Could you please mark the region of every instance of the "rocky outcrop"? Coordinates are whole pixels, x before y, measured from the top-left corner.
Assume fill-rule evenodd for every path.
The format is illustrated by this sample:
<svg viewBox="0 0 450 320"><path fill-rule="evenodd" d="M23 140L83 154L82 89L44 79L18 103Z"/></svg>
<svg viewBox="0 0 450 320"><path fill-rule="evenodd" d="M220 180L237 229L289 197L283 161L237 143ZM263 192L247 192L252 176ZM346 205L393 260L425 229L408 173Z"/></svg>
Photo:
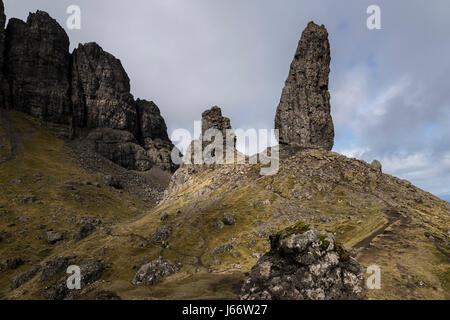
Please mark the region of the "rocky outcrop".
<svg viewBox="0 0 450 320"><path fill-rule="evenodd" d="M365 297L363 273L357 261L348 255L346 251L337 243L333 234L325 232L321 232L301 222L271 237L271 250L261 258L252 269L248 279L243 283L241 299L250 300L300 300L361 299Z"/></svg>
<svg viewBox="0 0 450 320"><path fill-rule="evenodd" d="M72 300L80 294L89 286L100 279L105 269L105 264L101 261L86 261L79 264L81 279L80 278L81 291L77 290L70 290L67 285L67 279L71 275L67 274L52 284L44 288L42 291L43 296L48 299L53 300ZM64 261L60 261L59 263L63 262Z"/></svg>
<svg viewBox="0 0 450 320"><path fill-rule="evenodd" d="M234 148L236 144L236 138L232 132L232 128L231 126L230 119L222 116L222 111L218 106L214 106L207 110L202 113L202 137L205 137L209 129L215 129L221 132L223 140L224 151L226 146L227 130L230 135L230 139L234 139L232 147ZM203 151L205 147L214 141L214 138L210 141L206 141L203 138Z"/></svg>
<svg viewBox="0 0 450 320"><path fill-rule="evenodd" d="M158 107L155 103L139 99L135 101L130 92L130 81L120 61L110 54L106 52L96 43L88 43L75 49L72 56L72 96L74 123L75 127L102 128L93 131L88 138L95 141L96 151L120 166L133 170L145 171L157 166L165 170L174 171L177 167L171 160L171 153L174 147L167 134L167 127Z"/></svg>
<svg viewBox="0 0 450 320"><path fill-rule="evenodd" d="M50 279L59 273L66 271L67 267L74 261L75 257L68 257L58 256L46 262L42 269L40 280L42 282L44 282Z"/></svg>
<svg viewBox="0 0 450 320"><path fill-rule="evenodd" d="M87 140L91 143L93 148L101 155L115 163L127 169L143 171L149 170L152 166L152 164L146 154L146 152L143 147L139 145L136 139L132 133L127 131L110 129L108 128L94 129L87 137Z"/></svg>
<svg viewBox="0 0 450 320"><path fill-rule="evenodd" d="M196 171L207 169L210 164L219 164L214 160L217 160L214 147L217 144L212 145L216 138L216 132L209 130L214 129L218 131L222 134L223 161L226 162L227 156L231 159L236 156L236 137L232 129L229 118L222 116L222 111L218 106L214 106L202 113L202 120L201 135L198 140L193 140L187 149L183 161L184 164L195 164L192 169ZM227 134L229 140L231 143L229 150L227 150Z"/></svg>
<svg viewBox="0 0 450 320"><path fill-rule="evenodd" d="M330 95L328 89L330 66L330 47L328 39L328 32L324 26L319 26L311 21L303 32L290 68L289 74L285 84L275 118L275 128L279 130L279 143L306 148L320 148L331 150L334 143L334 128L330 112Z"/></svg>
<svg viewBox="0 0 450 320"><path fill-rule="evenodd" d="M373 160L370 165L380 173L382 173L382 164L377 160Z"/></svg>
<svg viewBox="0 0 450 320"><path fill-rule="evenodd" d="M31 115L37 118L50 122L68 124L71 116L71 106L69 96L70 87L69 78L70 66L69 39L63 28L45 12L38 11L29 15L26 22L14 18L9 20L6 32L5 70L9 80L11 93L12 105L14 109Z"/></svg>
<svg viewBox="0 0 450 320"><path fill-rule="evenodd" d="M165 170L173 171L177 169L177 166L172 162L171 157L172 150L174 150L174 146L168 136L166 123L155 103L144 100L137 99L135 104L138 115L139 124L138 129L138 137L140 145L146 150L146 154L150 162L151 163Z"/></svg>
<svg viewBox="0 0 450 320"><path fill-rule="evenodd" d="M32 279L39 271L41 267L33 267L33 268L21 273L18 275L10 279L10 286L11 290L17 289L25 283Z"/></svg>
<svg viewBox="0 0 450 320"><path fill-rule="evenodd" d="M138 122L136 109L134 106L134 100L130 92L130 81L120 61L110 54L106 52L96 43L89 43L85 44L81 44L73 51L72 60L71 75L72 93L71 97L73 105L74 124L76 127L103 128L103 127L120 130L126 130L136 135L138 130Z"/></svg>
<svg viewBox="0 0 450 320"><path fill-rule="evenodd" d="M180 263L173 263L166 260L161 257L146 264L142 265L131 282L135 285L139 285L143 284L152 285L159 283L163 278L174 274L180 270L182 266Z"/></svg>

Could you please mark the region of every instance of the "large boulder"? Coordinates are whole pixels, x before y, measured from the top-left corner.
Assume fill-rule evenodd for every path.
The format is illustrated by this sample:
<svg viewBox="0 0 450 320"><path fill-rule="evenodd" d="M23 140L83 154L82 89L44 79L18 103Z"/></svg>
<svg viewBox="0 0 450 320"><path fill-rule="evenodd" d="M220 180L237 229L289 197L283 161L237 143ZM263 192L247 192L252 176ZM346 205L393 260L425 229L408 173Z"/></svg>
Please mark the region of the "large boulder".
<svg viewBox="0 0 450 320"><path fill-rule="evenodd" d="M70 124L71 110L71 105L69 97L70 84L69 80L70 66L69 39L63 28L45 12L39 11L30 14L26 22L14 18L10 19L6 31L5 69L10 83L12 96L12 104L14 109L26 113L43 120L55 123Z"/></svg>
<svg viewBox="0 0 450 320"><path fill-rule="evenodd" d="M337 243L333 234L325 232L321 232L301 222L271 237L271 250L262 257L252 269L242 288L241 299L247 300L276 300L280 299L287 300L298 300L363 299L365 295L363 274L359 264Z"/></svg>
<svg viewBox="0 0 450 320"><path fill-rule="evenodd" d="M320 148L331 150L334 143L334 127L330 112L330 95L328 89L330 66L330 45L328 39L328 32L324 26L319 26L311 21L303 32L290 68L289 74L285 84L275 118L275 128L279 130L279 143L305 148Z"/></svg>
<svg viewBox="0 0 450 320"><path fill-rule="evenodd" d="M81 44L73 51L72 58L71 78L74 125L78 127L99 128L103 127L120 130L126 130L136 134L138 129L138 122L136 109L134 105L134 100L130 92L130 81L120 61L112 55L104 51L97 43L88 43L86 44Z"/></svg>
<svg viewBox="0 0 450 320"><path fill-rule="evenodd" d="M139 285L143 284L150 285L154 285L160 282L164 278L173 274L174 274L180 270L182 266L180 263L173 263L162 258L159 258L141 266L132 281L133 285Z"/></svg>

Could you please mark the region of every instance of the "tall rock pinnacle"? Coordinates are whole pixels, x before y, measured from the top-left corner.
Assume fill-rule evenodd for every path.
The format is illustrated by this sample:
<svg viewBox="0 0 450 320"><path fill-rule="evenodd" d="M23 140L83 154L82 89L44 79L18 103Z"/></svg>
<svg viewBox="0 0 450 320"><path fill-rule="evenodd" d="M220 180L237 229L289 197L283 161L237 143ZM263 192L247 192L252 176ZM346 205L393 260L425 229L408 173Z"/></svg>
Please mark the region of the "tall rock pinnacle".
<svg viewBox="0 0 450 320"><path fill-rule="evenodd" d="M328 39L328 32L324 26L318 26L314 22L310 22L304 31L290 67L290 71L283 90L275 119L275 128L279 130L279 143L306 148L320 148L331 150L334 143L334 128L330 112L330 95L328 89L330 67L330 47Z"/></svg>
<svg viewBox="0 0 450 320"><path fill-rule="evenodd" d="M227 130L232 130L230 119L226 117L222 116L222 111L218 106L214 106L207 110L202 113L202 137L208 129L216 129L220 131L223 135L223 139L224 151L226 144ZM207 141L203 141L203 148L204 148L211 143ZM236 143L234 135L230 138L234 139L232 147L234 148Z"/></svg>

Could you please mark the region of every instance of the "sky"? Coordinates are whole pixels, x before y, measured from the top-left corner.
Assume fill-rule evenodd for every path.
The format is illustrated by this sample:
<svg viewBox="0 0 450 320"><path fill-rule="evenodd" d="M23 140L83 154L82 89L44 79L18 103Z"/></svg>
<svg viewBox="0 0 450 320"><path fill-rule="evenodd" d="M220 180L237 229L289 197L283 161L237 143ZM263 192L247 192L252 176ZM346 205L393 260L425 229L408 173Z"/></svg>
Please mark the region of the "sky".
<svg viewBox="0 0 450 320"><path fill-rule="evenodd" d="M272 129L277 105L302 31L310 20L325 25L329 33L332 57L330 79L331 109L335 127L335 144L333 151L370 162L376 158L382 163L384 172L409 180L421 188L450 201L450 87L448 77L450 69L450 0L425 1L421 0L345 0L341 1L327 0L138 0L119 1L103 0L5 0L5 10L8 18L15 17L25 20L29 13L38 9L46 11L66 29L73 49L80 43L95 42L120 59L131 80L132 93L135 97L155 101L168 125L169 137L175 129L185 128L193 132L195 120L201 120L201 112L215 105L221 106L224 115L230 118L233 128ZM381 8L381 30L369 30L366 24L368 7L374 4ZM69 16L66 11L70 5L78 5L81 10L81 30L69 30L65 24ZM238 148L244 147L238 139Z"/></svg>

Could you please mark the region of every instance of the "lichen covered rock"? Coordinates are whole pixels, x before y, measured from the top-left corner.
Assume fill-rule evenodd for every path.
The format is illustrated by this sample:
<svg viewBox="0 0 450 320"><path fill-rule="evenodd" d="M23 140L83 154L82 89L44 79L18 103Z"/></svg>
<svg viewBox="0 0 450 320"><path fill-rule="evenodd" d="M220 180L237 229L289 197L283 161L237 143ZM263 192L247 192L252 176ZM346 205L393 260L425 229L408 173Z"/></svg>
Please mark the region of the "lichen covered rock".
<svg viewBox="0 0 450 320"><path fill-rule="evenodd" d="M180 263L172 263L162 258L159 258L146 264L142 265L136 274L132 282L135 285L139 285L143 284L152 285L159 283L163 278L168 276L174 274L180 270L182 266Z"/></svg>
<svg viewBox="0 0 450 320"><path fill-rule="evenodd" d="M252 269L242 288L241 299L248 300L270 299L297 300L363 299L365 295L362 271L357 261L351 257L336 241L333 233L321 232L301 222L271 237L271 250L261 258Z"/></svg>

